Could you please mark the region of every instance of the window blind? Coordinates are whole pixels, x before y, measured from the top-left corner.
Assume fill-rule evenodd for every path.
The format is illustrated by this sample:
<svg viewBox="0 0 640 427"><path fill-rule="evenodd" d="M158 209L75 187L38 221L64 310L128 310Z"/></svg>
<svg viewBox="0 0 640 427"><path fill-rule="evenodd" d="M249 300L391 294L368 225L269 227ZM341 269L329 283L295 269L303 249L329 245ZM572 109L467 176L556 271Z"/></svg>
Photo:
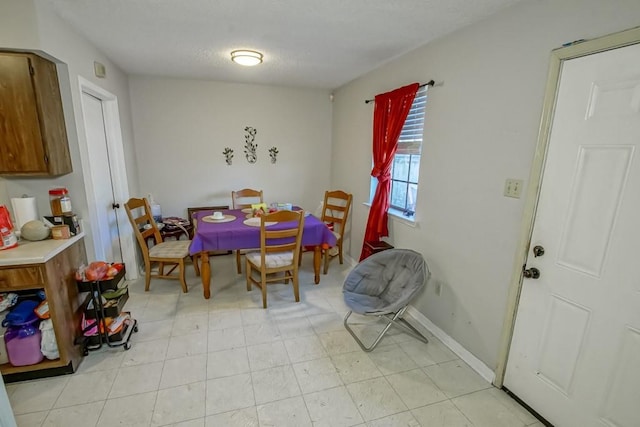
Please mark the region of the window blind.
<svg viewBox="0 0 640 427"><path fill-rule="evenodd" d="M421 154L421 150L423 138L425 109L427 97L427 90L428 84L418 89L415 97L399 138L396 154Z"/></svg>

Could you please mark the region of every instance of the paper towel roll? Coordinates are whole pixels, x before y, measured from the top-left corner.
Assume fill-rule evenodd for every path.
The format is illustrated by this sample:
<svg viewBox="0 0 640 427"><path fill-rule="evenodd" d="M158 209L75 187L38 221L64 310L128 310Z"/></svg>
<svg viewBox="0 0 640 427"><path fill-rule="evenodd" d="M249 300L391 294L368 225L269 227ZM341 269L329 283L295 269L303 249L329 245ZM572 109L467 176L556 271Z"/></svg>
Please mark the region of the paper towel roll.
<svg viewBox="0 0 640 427"><path fill-rule="evenodd" d="M36 200L35 197L24 197L20 198L12 198L11 201L15 220L14 229L19 231L26 222L39 219Z"/></svg>

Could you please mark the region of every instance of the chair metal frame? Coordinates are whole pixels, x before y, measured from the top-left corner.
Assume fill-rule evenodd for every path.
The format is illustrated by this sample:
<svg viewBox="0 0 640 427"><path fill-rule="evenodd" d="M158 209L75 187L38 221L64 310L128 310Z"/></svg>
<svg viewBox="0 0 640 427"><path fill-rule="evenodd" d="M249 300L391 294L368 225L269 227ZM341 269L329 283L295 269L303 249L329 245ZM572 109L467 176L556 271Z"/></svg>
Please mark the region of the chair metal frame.
<svg viewBox="0 0 640 427"><path fill-rule="evenodd" d="M264 191L246 188L241 190L236 191L232 191L231 197L232 199L232 209L242 209L251 207L251 203L240 203L240 199L251 198L255 198L259 199L259 203L263 203L263 192ZM236 259L237 273L240 274L242 273L242 268L241 257L247 250L236 250Z"/></svg>
<svg viewBox="0 0 640 427"><path fill-rule="evenodd" d="M378 344L391 326L395 326L401 329L406 333L423 342L428 344L428 339L423 336L412 326L404 319L402 317L407 309L408 305L394 313L390 313L376 316L381 319L384 319L387 323L383 330L379 334L371 345L367 347L364 344L348 324L348 320L353 312L351 309L346 315L343 322L345 327L362 349L364 352L371 352Z"/></svg>
<svg viewBox="0 0 640 427"><path fill-rule="evenodd" d="M430 276L428 267L422 256L417 252L407 249L391 249L370 256L358 264L345 279L342 291L350 294L349 298L345 297L345 302L350 309L346 314L343 322L344 326L364 352L371 352L379 343L390 328L394 326L411 336L427 344L429 340L414 327L406 321L403 317L411 301L420 291ZM366 346L347 322L354 311L364 316L374 316L384 320L386 324L370 346ZM404 270L400 271L392 270L391 276L387 275L384 279L376 274L378 269L394 268L394 264L400 264ZM390 290L400 289L410 290L400 295L393 293L394 300L383 296ZM359 300L358 295L375 298L384 303L383 307L367 299ZM408 277L414 282L404 284L399 288L400 281ZM357 269L361 266L362 271Z"/></svg>

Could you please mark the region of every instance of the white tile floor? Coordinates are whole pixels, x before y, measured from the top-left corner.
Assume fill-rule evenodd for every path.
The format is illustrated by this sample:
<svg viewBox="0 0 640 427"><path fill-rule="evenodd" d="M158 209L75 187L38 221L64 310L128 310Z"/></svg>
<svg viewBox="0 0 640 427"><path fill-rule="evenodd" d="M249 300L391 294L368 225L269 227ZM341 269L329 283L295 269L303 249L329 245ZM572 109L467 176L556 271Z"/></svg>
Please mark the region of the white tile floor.
<svg viewBox="0 0 640 427"><path fill-rule="evenodd" d="M497 427L542 426L534 417L503 393L487 383L433 336L426 345L394 329L372 353L364 353L342 326L342 319L346 310L341 293L342 283L351 266L332 262L329 274L322 277L320 285L313 285L310 256L306 254L301 273L301 302L296 304L290 287L278 284L268 288L268 310L262 309L260 290L246 292L244 276L236 275L233 256L212 257L212 298L204 301L199 280L189 267L189 294L182 294L178 281L152 280L151 292L144 292L142 281L130 284L130 299L126 306L139 321L139 333L133 334L131 350L104 348L88 355L73 375L6 385L18 426L181 426L185 427L236 426L370 426ZM362 317L352 316L358 331L366 337L375 336L378 325Z"/></svg>

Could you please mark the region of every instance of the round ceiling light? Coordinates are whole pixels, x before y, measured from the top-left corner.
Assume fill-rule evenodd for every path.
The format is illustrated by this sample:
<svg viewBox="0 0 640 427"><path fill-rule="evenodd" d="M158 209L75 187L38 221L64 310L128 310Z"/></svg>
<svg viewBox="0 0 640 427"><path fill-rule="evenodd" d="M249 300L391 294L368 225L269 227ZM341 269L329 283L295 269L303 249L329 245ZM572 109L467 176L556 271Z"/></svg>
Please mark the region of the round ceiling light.
<svg viewBox="0 0 640 427"><path fill-rule="evenodd" d="M231 60L236 63L245 66L254 66L262 63L263 59L263 54L259 52L255 51L247 50L235 50L231 52Z"/></svg>

